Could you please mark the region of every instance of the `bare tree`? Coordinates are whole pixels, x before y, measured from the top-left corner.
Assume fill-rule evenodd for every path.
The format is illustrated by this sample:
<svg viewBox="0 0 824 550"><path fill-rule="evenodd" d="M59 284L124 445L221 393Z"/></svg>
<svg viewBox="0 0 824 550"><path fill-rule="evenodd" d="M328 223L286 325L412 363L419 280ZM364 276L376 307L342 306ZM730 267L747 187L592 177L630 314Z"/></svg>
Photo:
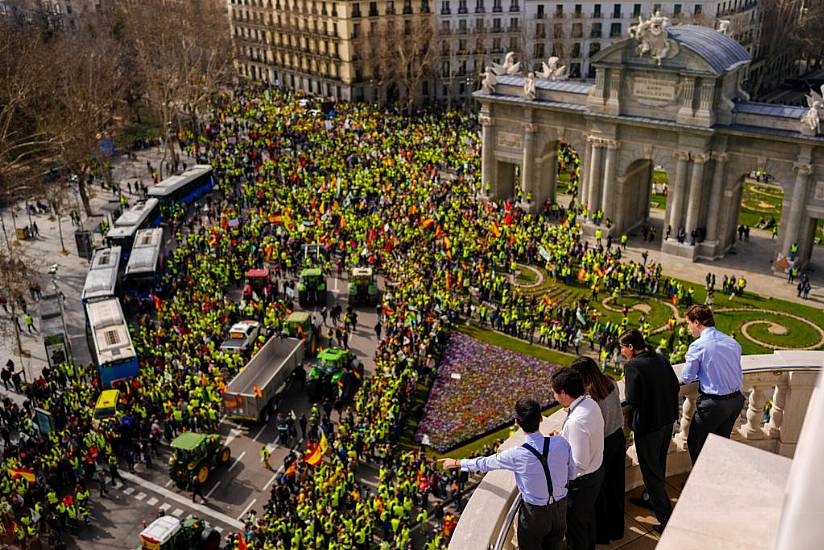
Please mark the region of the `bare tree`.
<svg viewBox="0 0 824 550"><path fill-rule="evenodd" d="M778 58L787 55L794 56L799 46L799 14L800 6L798 0L765 0L760 3L761 30L758 42L758 59L760 63L760 69L756 71L755 81L750 83L752 96L757 97L766 91L768 84L767 79L770 75L769 65Z"/></svg>
<svg viewBox="0 0 824 550"><path fill-rule="evenodd" d="M800 20L800 27L799 38L801 42L801 50L802 56L806 61L806 70L819 68L824 60L824 40L822 40L822 29L824 29L824 0L807 0L803 9Z"/></svg>
<svg viewBox="0 0 824 550"><path fill-rule="evenodd" d="M169 156L174 163L177 159L178 134L183 128L183 115L188 116L196 130L199 126L202 114L210 98L230 81L232 72L231 49L227 18L214 2L206 0L191 0L184 2L168 2L164 0L143 0L121 4L119 16L127 40L132 44L135 62L143 78L148 102L161 120L166 145L161 162L160 174L163 178L163 164Z"/></svg>
<svg viewBox="0 0 824 550"><path fill-rule="evenodd" d="M419 18L404 21L403 35L396 40L395 50L397 57L394 76L401 85L407 111L411 111L412 107L417 103L420 97L423 82L431 78L434 73L434 64L437 58L437 51L435 43L435 35L432 20L428 18Z"/></svg>
<svg viewBox="0 0 824 550"><path fill-rule="evenodd" d="M36 178L45 150L50 144L49 138L38 129L36 120L32 113L32 108L39 103L37 96L41 88L39 56L38 52L42 47L40 36L16 25L0 21L0 196L7 202L14 203L31 197L34 193L33 182Z"/></svg>
<svg viewBox="0 0 824 550"><path fill-rule="evenodd" d="M29 283L37 275L28 267L30 262L23 258L19 250L12 251L8 248L0 248L0 293L5 301L4 308L8 314L8 318L0 316L0 335L5 338L14 335L17 355L22 357L27 354L22 345L20 334L19 316L23 313L26 303L25 298Z"/></svg>
<svg viewBox="0 0 824 550"><path fill-rule="evenodd" d="M50 43L46 53L51 66L47 80L49 95L38 110L39 125L52 139L51 148L55 159L65 171L60 180L64 183L69 173L76 177L83 208L87 216L93 216L87 186L92 174L98 173L109 179L109 160L101 144L116 131L116 113L125 106L123 90L128 79L120 62L120 47L104 24L99 27L88 27L83 33L63 34ZM49 203L55 202L54 193L49 193Z"/></svg>

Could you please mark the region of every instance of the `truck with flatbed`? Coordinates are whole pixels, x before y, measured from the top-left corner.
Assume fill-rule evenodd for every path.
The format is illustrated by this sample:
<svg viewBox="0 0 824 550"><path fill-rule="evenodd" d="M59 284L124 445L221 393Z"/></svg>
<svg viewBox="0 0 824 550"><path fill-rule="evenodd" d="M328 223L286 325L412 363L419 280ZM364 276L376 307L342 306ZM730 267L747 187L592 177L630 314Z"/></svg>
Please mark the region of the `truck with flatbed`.
<svg viewBox="0 0 824 550"><path fill-rule="evenodd" d="M273 335L228 384L223 395L224 411L229 418L259 422L267 422L277 406L276 397L290 380L293 372L302 363L304 356L304 342L300 339Z"/></svg>

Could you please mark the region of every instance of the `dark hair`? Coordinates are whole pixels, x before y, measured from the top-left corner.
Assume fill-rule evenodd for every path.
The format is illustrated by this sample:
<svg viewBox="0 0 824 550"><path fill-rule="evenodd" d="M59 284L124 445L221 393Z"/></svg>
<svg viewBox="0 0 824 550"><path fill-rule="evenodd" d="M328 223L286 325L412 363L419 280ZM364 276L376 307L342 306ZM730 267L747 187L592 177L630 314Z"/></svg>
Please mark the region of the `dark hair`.
<svg viewBox="0 0 824 550"><path fill-rule="evenodd" d="M601 401L609 396L615 386L613 380L601 372L594 360L589 357L579 356L570 366L571 369L579 373L582 379L585 390L595 401Z"/></svg>
<svg viewBox="0 0 824 550"><path fill-rule="evenodd" d="M541 415L541 411L539 403L535 400L530 398L522 398L517 401L515 407L515 417L521 427L525 432L530 433L538 431L540 425Z"/></svg>
<svg viewBox="0 0 824 550"><path fill-rule="evenodd" d="M653 351L645 340L641 332L636 329L627 330L619 336L619 344L622 346L629 346L640 353Z"/></svg>
<svg viewBox="0 0 824 550"><path fill-rule="evenodd" d="M696 321L705 327L714 327L715 325L714 317L711 309L707 305L701 304L694 304L687 309L685 313L686 318L691 321Z"/></svg>
<svg viewBox="0 0 824 550"><path fill-rule="evenodd" d="M554 391L562 391L571 397L575 398L579 397L585 393L583 380L581 376L576 370L569 368L558 368L553 371L550 380L550 385Z"/></svg>

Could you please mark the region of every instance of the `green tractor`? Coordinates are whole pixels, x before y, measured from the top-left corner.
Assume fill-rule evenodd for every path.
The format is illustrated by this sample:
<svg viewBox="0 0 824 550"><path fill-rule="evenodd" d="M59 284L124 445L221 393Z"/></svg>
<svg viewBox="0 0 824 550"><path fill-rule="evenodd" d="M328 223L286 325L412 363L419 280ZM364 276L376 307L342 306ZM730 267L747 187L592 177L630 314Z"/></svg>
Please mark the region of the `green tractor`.
<svg viewBox="0 0 824 550"><path fill-rule="evenodd" d="M192 476L196 475L201 484L205 483L208 479L211 468L227 464L231 457L231 451L228 446L222 445L219 434L202 434L191 432L184 432L174 439L171 444L173 453L169 460L170 476L179 489L189 490Z"/></svg>
<svg viewBox="0 0 824 550"><path fill-rule="evenodd" d="M298 291L299 303L302 308L325 304L327 287L324 275L320 268L304 268L300 274L300 279L298 285Z"/></svg>
<svg viewBox="0 0 824 550"><path fill-rule="evenodd" d="M349 280L349 303L353 305L370 305L375 306L378 302L378 289L376 277L370 267L360 268L356 267L351 270Z"/></svg>
<svg viewBox="0 0 824 550"><path fill-rule="evenodd" d="M314 328L312 324L311 313L303 311L294 311L285 320L282 332L284 336L301 339L305 344L305 349L308 354L314 354L317 349L317 337L314 333Z"/></svg>
<svg viewBox="0 0 824 550"><path fill-rule="evenodd" d="M318 353L316 362L310 370L307 377L307 392L310 399L317 400L329 397L337 401L346 401L353 396L363 375L363 367L357 359L347 350L339 348L329 348Z"/></svg>

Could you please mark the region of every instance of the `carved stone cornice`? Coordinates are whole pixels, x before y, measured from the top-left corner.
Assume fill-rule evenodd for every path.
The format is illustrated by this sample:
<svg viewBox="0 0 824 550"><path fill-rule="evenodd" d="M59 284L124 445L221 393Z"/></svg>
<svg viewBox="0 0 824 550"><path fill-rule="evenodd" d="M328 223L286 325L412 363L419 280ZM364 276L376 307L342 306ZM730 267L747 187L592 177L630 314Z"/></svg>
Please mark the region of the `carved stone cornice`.
<svg viewBox="0 0 824 550"><path fill-rule="evenodd" d="M673 154L673 158L678 161L689 161L690 159L690 153L686 151L675 151Z"/></svg>
<svg viewBox="0 0 824 550"><path fill-rule="evenodd" d="M523 129L526 135L530 135L535 133L539 130L538 129L537 125L533 123L524 123L523 125Z"/></svg>
<svg viewBox="0 0 824 550"><path fill-rule="evenodd" d="M703 152L699 153L692 153L691 156L692 159L695 163L702 164L706 163L711 158L711 154L708 152Z"/></svg>
<svg viewBox="0 0 824 550"><path fill-rule="evenodd" d="M728 153L724 152L712 152L711 154L711 158L717 162L722 163L726 162L730 159Z"/></svg>
<svg viewBox="0 0 824 550"><path fill-rule="evenodd" d="M809 163L805 163L795 162L793 168L797 174L803 176L808 176L812 174L814 170L813 165Z"/></svg>
<svg viewBox="0 0 824 550"><path fill-rule="evenodd" d="M484 114L479 115L479 120L482 126L490 127L494 126L494 120L491 116Z"/></svg>

